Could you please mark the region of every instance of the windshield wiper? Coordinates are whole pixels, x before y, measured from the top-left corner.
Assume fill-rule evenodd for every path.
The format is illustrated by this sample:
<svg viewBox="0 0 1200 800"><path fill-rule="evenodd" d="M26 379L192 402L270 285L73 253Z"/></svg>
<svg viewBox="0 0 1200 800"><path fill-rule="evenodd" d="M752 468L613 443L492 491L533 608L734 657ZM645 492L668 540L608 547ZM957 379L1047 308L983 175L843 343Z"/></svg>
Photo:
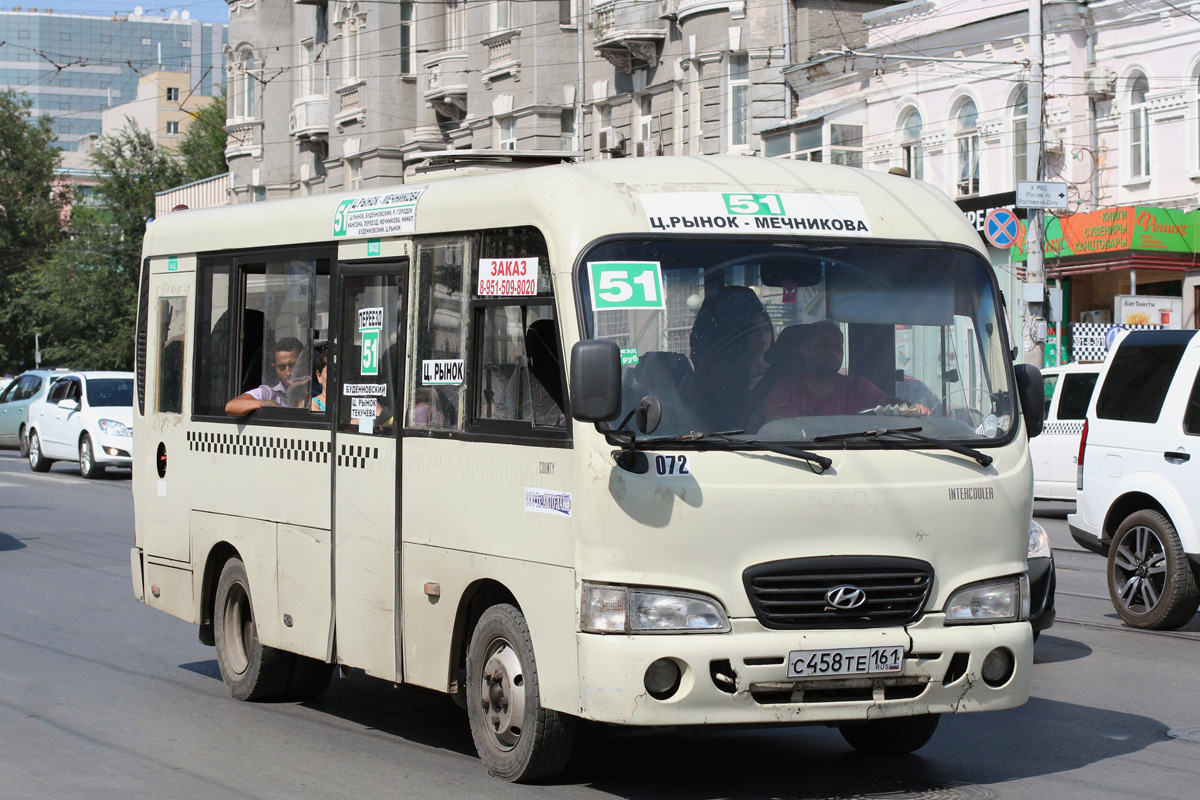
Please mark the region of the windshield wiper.
<svg viewBox="0 0 1200 800"><path fill-rule="evenodd" d="M676 443L688 444L703 441L719 441L733 444L753 446L778 454L802 459L819 468L821 474L832 465L832 460L824 456L801 449L753 439L734 438L739 434L746 433L743 429L715 432L693 432L678 435L659 437L652 439L635 440L631 437L628 446L635 449L639 443L644 445L650 443L657 445Z"/></svg>
<svg viewBox="0 0 1200 800"><path fill-rule="evenodd" d="M879 427L864 431L824 435L814 437L813 442L842 441L861 438L874 439L889 437L932 444L955 453L970 457L983 467L989 467L993 462L993 457L974 449L958 443L934 438L921 434L922 427L916 427L893 429Z"/></svg>

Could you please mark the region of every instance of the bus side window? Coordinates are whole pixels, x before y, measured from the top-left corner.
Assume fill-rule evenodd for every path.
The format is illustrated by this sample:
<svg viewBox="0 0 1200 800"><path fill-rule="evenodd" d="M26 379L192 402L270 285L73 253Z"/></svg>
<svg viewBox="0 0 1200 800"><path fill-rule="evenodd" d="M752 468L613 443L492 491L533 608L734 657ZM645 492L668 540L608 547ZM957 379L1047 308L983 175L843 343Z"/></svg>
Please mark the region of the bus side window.
<svg viewBox="0 0 1200 800"><path fill-rule="evenodd" d="M159 346L157 373L157 412L182 414L183 371L186 331L187 297L182 296L159 298L159 327L157 339Z"/></svg>
<svg viewBox="0 0 1200 800"><path fill-rule="evenodd" d="M465 289L464 280L471 249L469 240L464 237L437 237L419 241L417 255L417 283L414 295L416 318L413 371L410 382L406 428L428 430L461 431L463 427L463 407L467 383L466 368L466 344L468 340L468 293Z"/></svg>
<svg viewBox="0 0 1200 800"><path fill-rule="evenodd" d="M557 328L552 305L504 305L487 307L480 310L479 388L474 418L479 421L501 420L527 422L535 427L566 428L566 421L563 406L562 378L563 374Z"/></svg>

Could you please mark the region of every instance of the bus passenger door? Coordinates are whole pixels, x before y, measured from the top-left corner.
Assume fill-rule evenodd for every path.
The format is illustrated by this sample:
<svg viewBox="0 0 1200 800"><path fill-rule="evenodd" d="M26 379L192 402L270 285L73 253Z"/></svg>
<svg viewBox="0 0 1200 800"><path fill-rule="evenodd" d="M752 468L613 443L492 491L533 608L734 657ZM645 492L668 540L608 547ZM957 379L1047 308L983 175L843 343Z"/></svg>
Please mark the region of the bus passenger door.
<svg viewBox="0 0 1200 800"><path fill-rule="evenodd" d="M361 267L341 265L339 317L333 392L328 392L335 416L333 507L335 641L337 662L360 668L372 675L391 680L401 679L399 592L399 451L398 424L402 417L400 377L405 353L405 286L407 263Z"/></svg>

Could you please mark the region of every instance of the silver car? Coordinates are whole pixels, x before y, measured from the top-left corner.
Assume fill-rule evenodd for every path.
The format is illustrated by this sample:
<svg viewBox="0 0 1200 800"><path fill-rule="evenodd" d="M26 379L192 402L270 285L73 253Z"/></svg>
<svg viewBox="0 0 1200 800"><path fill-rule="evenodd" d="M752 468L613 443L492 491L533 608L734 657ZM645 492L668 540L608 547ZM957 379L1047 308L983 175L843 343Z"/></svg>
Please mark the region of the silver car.
<svg viewBox="0 0 1200 800"><path fill-rule="evenodd" d="M0 394L0 448L8 449L19 448L23 457L28 456L28 409L31 404L45 397L54 377L65 373L66 369L35 369L20 373Z"/></svg>

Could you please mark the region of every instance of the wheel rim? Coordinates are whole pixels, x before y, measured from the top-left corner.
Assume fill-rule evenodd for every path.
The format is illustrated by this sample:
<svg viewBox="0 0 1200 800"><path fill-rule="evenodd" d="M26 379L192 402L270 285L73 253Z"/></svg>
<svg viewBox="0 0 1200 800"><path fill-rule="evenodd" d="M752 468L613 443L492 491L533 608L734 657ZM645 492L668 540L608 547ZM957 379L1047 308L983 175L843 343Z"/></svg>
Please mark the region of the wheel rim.
<svg viewBox="0 0 1200 800"><path fill-rule="evenodd" d="M36 465L40 460L40 442L39 438L35 433L30 437L29 456L31 465Z"/></svg>
<svg viewBox="0 0 1200 800"><path fill-rule="evenodd" d="M1150 613L1158 604L1163 595L1166 583L1167 557L1163 544L1154 530L1145 526L1134 526L1127 531L1118 543L1114 563L1114 582L1118 599L1122 606L1132 614L1142 615Z"/></svg>
<svg viewBox="0 0 1200 800"><path fill-rule="evenodd" d="M89 440L85 439L81 445L80 455L81 469L85 472L90 472L92 467L92 454Z"/></svg>
<svg viewBox="0 0 1200 800"><path fill-rule="evenodd" d="M514 648L505 639L498 639L489 646L480 678L481 702L484 714L485 726L497 747L503 750L510 750L519 743L526 699L526 689L522 664Z"/></svg>
<svg viewBox="0 0 1200 800"><path fill-rule="evenodd" d="M249 654L252 650L255 639L254 623L248 594L240 583L233 583L226 596L223 618L223 637L226 660L233 671L238 674L244 673L249 664Z"/></svg>

